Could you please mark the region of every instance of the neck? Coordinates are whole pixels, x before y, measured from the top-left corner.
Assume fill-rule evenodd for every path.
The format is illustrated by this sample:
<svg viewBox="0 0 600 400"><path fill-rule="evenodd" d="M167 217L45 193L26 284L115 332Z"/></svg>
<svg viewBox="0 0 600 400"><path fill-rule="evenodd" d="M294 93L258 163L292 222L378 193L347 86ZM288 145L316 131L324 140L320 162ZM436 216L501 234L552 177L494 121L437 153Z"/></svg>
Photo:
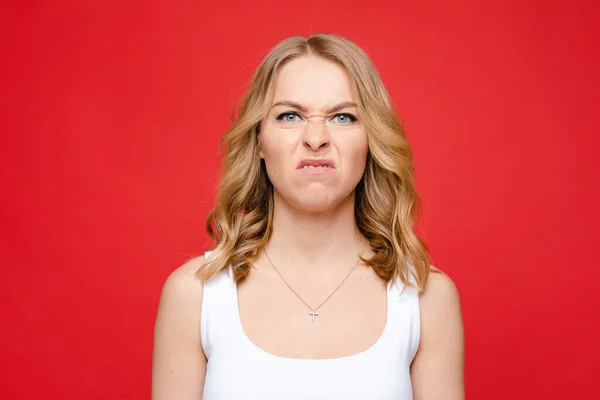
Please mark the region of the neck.
<svg viewBox="0 0 600 400"><path fill-rule="evenodd" d="M329 269L333 272L339 269L348 269L355 263L366 241L364 237L358 231L354 215L354 193L344 200L335 208L321 212L307 212L294 209L274 192L274 208L273 231L266 250L278 269Z"/></svg>

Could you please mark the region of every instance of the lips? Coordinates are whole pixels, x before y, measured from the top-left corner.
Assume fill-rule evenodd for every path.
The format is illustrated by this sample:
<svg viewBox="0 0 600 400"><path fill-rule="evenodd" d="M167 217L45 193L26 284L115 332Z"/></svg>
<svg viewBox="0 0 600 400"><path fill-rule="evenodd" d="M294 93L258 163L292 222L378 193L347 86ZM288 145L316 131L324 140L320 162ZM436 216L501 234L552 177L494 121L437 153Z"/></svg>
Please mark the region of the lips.
<svg viewBox="0 0 600 400"><path fill-rule="evenodd" d="M328 168L335 168L335 165L332 160L322 159L302 159L298 164L296 169L309 168L323 167Z"/></svg>

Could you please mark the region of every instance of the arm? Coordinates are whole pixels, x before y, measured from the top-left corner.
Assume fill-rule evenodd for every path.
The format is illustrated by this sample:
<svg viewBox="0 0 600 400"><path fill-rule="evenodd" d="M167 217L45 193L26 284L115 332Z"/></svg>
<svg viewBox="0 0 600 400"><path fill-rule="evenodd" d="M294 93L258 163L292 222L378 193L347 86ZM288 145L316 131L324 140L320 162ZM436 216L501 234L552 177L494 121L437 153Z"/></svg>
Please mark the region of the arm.
<svg viewBox="0 0 600 400"><path fill-rule="evenodd" d="M198 257L175 270L168 278L165 283L162 291L155 324L152 369L152 400L168 400L175 399L182 400L201 399L203 390L207 361L201 346L200 329L200 318L203 290L203 283L194 275L203 262L203 257Z"/></svg>
<svg viewBox="0 0 600 400"><path fill-rule="evenodd" d="M413 388L414 400L463 400L465 396L464 391L464 329L458 292L452 280L446 275L440 272L432 272L430 276L424 292L420 297L421 331L419 348L411 366L411 377Z"/></svg>

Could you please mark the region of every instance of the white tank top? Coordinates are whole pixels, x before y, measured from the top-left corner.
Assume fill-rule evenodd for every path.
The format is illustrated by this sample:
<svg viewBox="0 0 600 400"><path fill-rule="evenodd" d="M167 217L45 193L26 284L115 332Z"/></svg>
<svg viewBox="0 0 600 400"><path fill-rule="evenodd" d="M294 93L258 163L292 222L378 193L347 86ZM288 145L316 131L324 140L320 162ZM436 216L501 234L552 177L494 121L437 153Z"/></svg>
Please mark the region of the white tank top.
<svg viewBox="0 0 600 400"><path fill-rule="evenodd" d="M388 286L387 297L387 321L382 334L375 344L366 350L357 354L333 359L299 359L276 356L256 346L245 334L240 318L236 286L231 269L224 269L204 284L201 320L201 339L204 352L208 360L204 389L203 400L277 400L314 399L407 400L412 399L412 389L410 377L410 366L418 347L420 335L420 322L419 299L416 289L404 285L399 279Z"/></svg>

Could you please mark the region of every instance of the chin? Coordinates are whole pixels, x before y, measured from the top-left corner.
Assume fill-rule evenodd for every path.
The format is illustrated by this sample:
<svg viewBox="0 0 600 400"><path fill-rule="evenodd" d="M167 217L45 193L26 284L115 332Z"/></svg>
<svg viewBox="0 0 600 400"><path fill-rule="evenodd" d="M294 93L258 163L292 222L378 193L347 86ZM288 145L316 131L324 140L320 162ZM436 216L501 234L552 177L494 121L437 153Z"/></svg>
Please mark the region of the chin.
<svg viewBox="0 0 600 400"><path fill-rule="evenodd" d="M287 206L298 211L303 212L319 213L333 210L339 207L346 202L354 202L353 190L339 190L339 188L325 187L313 187L295 188L292 190L279 192L275 186L275 201L280 201L287 204Z"/></svg>
<svg viewBox="0 0 600 400"><path fill-rule="evenodd" d="M340 198L329 196L325 193L319 193L311 196L308 192L299 198L294 199L292 206L299 211L319 213L320 212L324 212L335 209L341 203L344 201L345 197L340 197Z"/></svg>

